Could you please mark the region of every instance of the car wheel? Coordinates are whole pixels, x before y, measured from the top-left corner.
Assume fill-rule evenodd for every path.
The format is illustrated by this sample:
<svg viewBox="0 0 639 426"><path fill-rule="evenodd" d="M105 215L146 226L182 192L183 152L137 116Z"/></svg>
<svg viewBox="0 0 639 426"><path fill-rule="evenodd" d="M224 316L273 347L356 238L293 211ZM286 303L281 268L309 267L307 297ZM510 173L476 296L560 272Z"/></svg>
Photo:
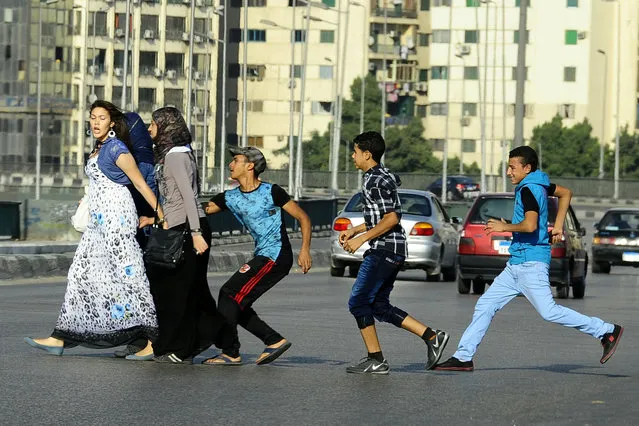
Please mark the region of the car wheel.
<svg viewBox="0 0 639 426"><path fill-rule="evenodd" d="M582 277L578 279L574 281L573 280L572 287L573 297L576 299L581 299L584 297L585 293L585 285L586 287L585 277Z"/></svg>
<svg viewBox="0 0 639 426"><path fill-rule="evenodd" d="M345 267L331 267L330 270L330 275L334 277L343 277L345 271Z"/></svg>
<svg viewBox="0 0 639 426"><path fill-rule="evenodd" d="M450 267L442 268L443 281L450 282L455 281L457 277L457 269L454 265Z"/></svg>
<svg viewBox="0 0 639 426"><path fill-rule="evenodd" d="M592 267L592 272L594 273L598 273L609 274L611 269L611 267L610 263L606 262L593 262Z"/></svg>
<svg viewBox="0 0 639 426"><path fill-rule="evenodd" d="M570 289L570 285L558 284L557 283L556 290L557 298L562 299L566 299L569 297Z"/></svg>
<svg viewBox="0 0 639 426"><path fill-rule="evenodd" d="M484 281L480 279L474 279L472 285L474 294L478 294L480 295L484 293L485 289L485 281Z"/></svg>
<svg viewBox="0 0 639 426"><path fill-rule="evenodd" d="M356 277L357 277L359 270L360 266L358 263L357 265L351 264L349 267L349 277L355 278Z"/></svg>
<svg viewBox="0 0 639 426"><path fill-rule="evenodd" d="M463 279L458 275L457 279L458 291L461 294L468 294L470 291L471 283L473 282L469 279Z"/></svg>

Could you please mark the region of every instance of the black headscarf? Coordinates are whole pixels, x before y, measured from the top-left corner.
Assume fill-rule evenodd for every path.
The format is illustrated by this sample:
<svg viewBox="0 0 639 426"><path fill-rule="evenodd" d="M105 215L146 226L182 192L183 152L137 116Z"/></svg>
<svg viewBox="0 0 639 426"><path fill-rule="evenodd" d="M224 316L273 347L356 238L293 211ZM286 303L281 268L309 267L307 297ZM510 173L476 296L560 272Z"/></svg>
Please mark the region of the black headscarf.
<svg viewBox="0 0 639 426"><path fill-rule="evenodd" d="M157 110L152 113L152 118L157 127L157 134L154 140L154 154L156 164L162 164L166 155L172 147L190 145L192 141L191 134L182 115L179 110L173 107L164 107Z"/></svg>

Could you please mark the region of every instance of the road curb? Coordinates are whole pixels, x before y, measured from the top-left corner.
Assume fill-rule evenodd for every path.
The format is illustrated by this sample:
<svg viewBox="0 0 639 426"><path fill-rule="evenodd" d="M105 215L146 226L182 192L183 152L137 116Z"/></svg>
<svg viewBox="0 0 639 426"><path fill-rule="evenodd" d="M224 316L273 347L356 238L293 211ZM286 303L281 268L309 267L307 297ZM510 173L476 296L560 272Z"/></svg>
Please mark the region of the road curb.
<svg viewBox="0 0 639 426"><path fill-rule="evenodd" d="M59 254L9 255L0 256L0 280L8 280L44 277L66 277L73 258L73 253L57 253ZM240 251L236 252L211 252L208 272L233 272L254 257L254 253L250 251ZM310 250L314 267L330 267L330 250ZM294 260L297 259L298 252L294 250ZM293 267L296 268L296 260Z"/></svg>

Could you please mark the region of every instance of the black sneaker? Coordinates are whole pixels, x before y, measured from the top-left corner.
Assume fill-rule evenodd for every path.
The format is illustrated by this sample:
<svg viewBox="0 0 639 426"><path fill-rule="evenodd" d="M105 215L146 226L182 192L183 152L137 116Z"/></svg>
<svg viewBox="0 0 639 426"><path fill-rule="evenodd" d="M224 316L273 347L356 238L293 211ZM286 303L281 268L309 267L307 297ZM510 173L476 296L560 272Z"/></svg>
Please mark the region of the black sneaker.
<svg viewBox="0 0 639 426"><path fill-rule="evenodd" d="M357 365L350 366L346 368L347 373L364 374L372 374L387 375L390 369L387 361L385 360L381 362L369 357L363 357Z"/></svg>
<svg viewBox="0 0 639 426"><path fill-rule="evenodd" d="M166 354L153 357L153 361L160 363L183 364L193 364L193 358L189 357L182 360L173 353L169 353L171 354Z"/></svg>
<svg viewBox="0 0 639 426"><path fill-rule="evenodd" d="M432 369L437 363L439 361L449 339L449 335L445 332L440 330L435 330L436 335L432 340L426 341L427 348L428 354L428 360L425 366L426 370Z"/></svg>
<svg viewBox="0 0 639 426"><path fill-rule="evenodd" d="M474 371L474 366L473 361L461 361L455 357L451 357L446 361L442 363L435 365L434 370L447 371Z"/></svg>
<svg viewBox="0 0 639 426"><path fill-rule="evenodd" d="M619 325L615 324L614 329L612 333L608 333L603 336L601 340L603 348L603 354L600 363L603 364L608 361L608 360L615 352L624 330L624 328Z"/></svg>

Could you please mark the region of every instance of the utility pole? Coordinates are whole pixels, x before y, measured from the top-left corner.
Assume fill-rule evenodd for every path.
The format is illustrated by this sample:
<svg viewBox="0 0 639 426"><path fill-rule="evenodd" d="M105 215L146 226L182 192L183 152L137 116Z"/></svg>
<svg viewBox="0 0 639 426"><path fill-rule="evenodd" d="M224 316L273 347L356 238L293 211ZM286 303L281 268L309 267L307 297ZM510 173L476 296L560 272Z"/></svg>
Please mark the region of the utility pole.
<svg viewBox="0 0 639 426"><path fill-rule="evenodd" d="M294 199L298 201L301 196L302 188L303 159L302 155L303 133L304 112L306 79L307 73L308 51L309 37L307 36L304 41L303 50L303 60L301 72L300 110L296 158L296 170L295 193ZM308 35L310 31L310 21L311 3L309 0L306 5L305 28L305 33Z"/></svg>
<svg viewBox="0 0 639 426"><path fill-rule="evenodd" d="M189 65L187 77L187 96L186 115L187 117L186 122L189 132L191 132L192 112L192 100L193 96L192 89L193 65L193 57L194 35L194 26L195 4L195 0L191 0L190 15L190 24L189 47Z"/></svg>
<svg viewBox="0 0 639 426"><path fill-rule="evenodd" d="M336 198L338 191L338 167L339 161L337 157L339 152L339 135L338 131L339 111L339 100L341 96L339 84L340 68L340 47L341 27L341 1L337 1L337 21L335 43L334 77L333 90L333 102L332 106L333 120L332 130L330 139L329 158L329 169L331 173L330 194L331 198Z"/></svg>
<svg viewBox="0 0 639 426"><path fill-rule="evenodd" d="M603 180L604 174L604 148L606 136L605 127L607 108L607 99L608 69L608 59L606 51L599 49L596 51L604 56L604 63L603 84L602 117L602 131L600 143L599 173L598 178Z"/></svg>
<svg viewBox="0 0 639 426"><path fill-rule="evenodd" d="M291 60L289 86L290 91L289 122L289 139L288 144L289 148L288 181L288 190L289 194L295 194L294 189L295 184L294 165L295 161L294 152L295 148L294 133L295 85L295 75L294 71L295 63L295 30L296 24L295 20L296 6L296 0L292 0L292 10L291 43ZM300 101L300 108L304 105L300 99Z"/></svg>
<svg viewBox="0 0 639 426"><path fill-rule="evenodd" d="M123 76L123 82L121 100L121 108L125 111L127 108L126 102L127 96L127 88L128 66L129 45L129 41L130 33L129 35L130 19L130 0L126 0L125 17L125 39L124 52L123 65L124 69ZM95 38L93 42L95 43Z"/></svg>
<svg viewBox="0 0 639 426"><path fill-rule="evenodd" d="M383 58L382 63L382 83L383 81L382 89L381 124L381 129L380 133L383 138L385 138L385 126L386 104L386 89L387 71L386 48L387 45L385 43L382 54ZM384 19L383 26L384 41L386 42L388 37L387 20L387 9L386 0L383 0L383 15Z"/></svg>
<svg viewBox="0 0 639 426"><path fill-rule="evenodd" d="M516 74L516 86L514 144L516 146L520 146L524 144L524 98L526 75L526 55L527 33L527 16L528 0L520 0L520 9L518 51Z"/></svg>
<svg viewBox="0 0 639 426"><path fill-rule="evenodd" d="M243 0L243 40L243 60L242 67L243 85L242 118L242 133L241 146L244 147L248 146L247 123L247 98L248 86L247 63L248 59L247 55L248 45L248 0Z"/></svg>
<svg viewBox="0 0 639 426"><path fill-rule="evenodd" d="M621 1L617 0L617 44L616 48L617 52L616 77L617 83L616 92L616 125L615 148L614 184L614 199L618 199L619 195L620 151L620 102L621 70L621 5Z"/></svg>
<svg viewBox="0 0 639 426"><path fill-rule="evenodd" d="M342 58L337 60L336 69L341 63L342 69L340 72L339 91L336 114L337 118L335 125L335 142L333 159L334 163L332 180L333 194L333 198L336 198L339 190L338 185L338 166L339 150L341 143L342 110L345 76L345 69L347 46L347 41L349 21L349 15L350 3L347 1L346 6L344 32L342 51Z"/></svg>
<svg viewBox="0 0 639 426"><path fill-rule="evenodd" d="M218 40L218 42L223 42L222 73L222 103L221 110L222 120L221 124L220 163L220 192L224 190L225 180L225 156L227 136L226 129L226 122L227 118L226 113L227 100L226 95L226 84L227 62L227 48L228 42L227 19L228 10L227 5L227 0L224 0L224 4L221 11L223 19L223 40Z"/></svg>
<svg viewBox="0 0 639 426"><path fill-rule="evenodd" d="M445 129L443 153L442 172L442 183L441 200L444 205L447 201L448 186L447 183L448 149L449 127L449 120L451 111L450 86L450 80L451 60L453 36L453 5L451 1L449 8L449 19L448 23L449 39L447 53L446 100L447 111L445 119Z"/></svg>

